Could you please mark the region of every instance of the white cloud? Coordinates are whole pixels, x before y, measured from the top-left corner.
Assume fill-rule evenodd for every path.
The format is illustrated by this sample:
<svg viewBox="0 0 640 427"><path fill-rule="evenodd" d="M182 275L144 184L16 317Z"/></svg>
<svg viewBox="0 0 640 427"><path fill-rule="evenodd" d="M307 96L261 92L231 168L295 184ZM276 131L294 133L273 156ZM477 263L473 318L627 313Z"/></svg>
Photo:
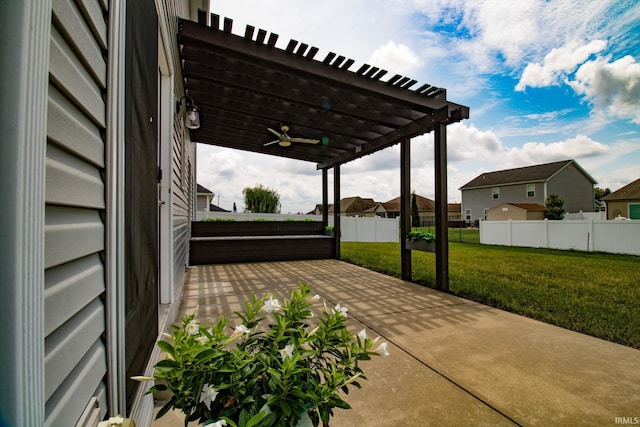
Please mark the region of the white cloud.
<svg viewBox="0 0 640 427"><path fill-rule="evenodd" d="M550 162L568 159L575 159L584 158L607 154L609 150L608 146L583 135L577 135L576 137L561 141L549 143L531 142L525 143L522 147L512 148L507 153L513 162L525 164L532 164Z"/></svg>
<svg viewBox="0 0 640 427"><path fill-rule="evenodd" d="M523 71L522 76L515 89L517 91L524 91L527 87L544 87L556 85L560 84L560 79L568 73L573 72L578 66L586 61L593 54L600 52L606 48L606 42L602 40L595 40L589 43L581 45L577 42L573 41L568 43L561 47L552 49L545 57L542 63L533 62L528 64Z"/></svg>
<svg viewBox="0 0 640 427"><path fill-rule="evenodd" d="M613 62L608 62L608 58L600 58L583 64L576 73L575 79L569 83L576 93L583 95L596 108L596 114L603 113L619 118L630 119L636 124L640 124L640 65L632 56L626 56Z"/></svg>
<svg viewBox="0 0 640 427"><path fill-rule="evenodd" d="M403 44L398 44L392 40L377 48L372 54L370 58L369 63L381 68L389 71L395 74L409 75L422 65L420 58L407 46Z"/></svg>

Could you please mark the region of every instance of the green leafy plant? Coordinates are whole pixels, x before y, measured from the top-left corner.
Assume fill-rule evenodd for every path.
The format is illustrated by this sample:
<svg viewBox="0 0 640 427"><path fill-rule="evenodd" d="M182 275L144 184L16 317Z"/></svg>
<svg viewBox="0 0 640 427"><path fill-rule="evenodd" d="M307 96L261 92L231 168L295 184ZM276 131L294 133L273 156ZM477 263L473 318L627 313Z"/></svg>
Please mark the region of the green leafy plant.
<svg viewBox="0 0 640 427"><path fill-rule="evenodd" d="M334 226L326 226L324 227L326 232L330 232L334 231Z"/></svg>
<svg viewBox="0 0 640 427"><path fill-rule="evenodd" d="M562 220L565 214L564 203L564 198L556 194L552 193L547 198L545 201L545 205L546 209L545 214L545 218L551 220Z"/></svg>
<svg viewBox="0 0 640 427"><path fill-rule="evenodd" d="M429 231L411 231L406 234L406 238L409 240L414 241L424 241L429 243L434 242L435 242L436 238L435 234Z"/></svg>
<svg viewBox="0 0 640 427"><path fill-rule="evenodd" d="M254 187L247 187L243 189L244 200L246 209L248 211L256 213L275 213L279 212L281 206L279 193L275 190L264 187L261 183Z"/></svg>
<svg viewBox="0 0 640 427"><path fill-rule="evenodd" d="M174 407L185 413L185 427L189 421L209 422L216 426L246 427L257 426L296 426L302 416L308 417L314 426L318 426L320 421L327 426L335 408L349 409L350 405L342 398L352 386L361 388L359 381L366 379L360 364L377 354L388 355L386 342L377 345L378 338L371 340L364 329L356 334L346 330L347 308L338 305L330 309L325 302L318 303L319 296L310 297L311 288L300 281L298 289L292 291L282 305L271 296L258 299L254 296L246 302L244 312L235 312L240 323L232 324L224 315L212 324L205 325L197 322L195 313L185 316L181 325L172 325L173 334L157 344L168 356L156 364L154 378L134 377L139 380L163 380L166 385L156 384L149 392L169 389L174 395L158 413L158 418ZM320 304L321 314L316 317L311 313L313 304Z"/></svg>

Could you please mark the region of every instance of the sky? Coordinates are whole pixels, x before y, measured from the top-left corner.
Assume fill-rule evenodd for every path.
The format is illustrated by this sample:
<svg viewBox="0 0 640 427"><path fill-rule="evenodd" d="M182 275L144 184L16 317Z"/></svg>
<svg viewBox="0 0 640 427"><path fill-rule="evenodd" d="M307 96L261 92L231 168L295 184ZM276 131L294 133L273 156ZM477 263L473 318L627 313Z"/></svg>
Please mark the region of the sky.
<svg viewBox="0 0 640 427"><path fill-rule="evenodd" d="M447 126L448 158L448 202L461 202L460 187L482 173L574 158L596 181L598 187L616 190L640 177L640 3L635 0L344 0L211 0L212 12L234 20L233 32L242 35L247 24L279 34L277 46L283 49L291 38L320 48L316 58L323 59L329 51L354 59L353 72L365 63L389 70L383 80L398 73L430 85L447 88L447 100L470 107L470 119ZM242 189L260 184L279 192L283 213L310 212L322 199L321 172L311 163L197 144L197 182L215 193L214 203L230 211L235 201L240 212L244 209ZM399 149L397 145L341 166L341 197L358 196L383 202L400 196ZM412 139L411 189L420 195L434 199L433 132Z"/></svg>

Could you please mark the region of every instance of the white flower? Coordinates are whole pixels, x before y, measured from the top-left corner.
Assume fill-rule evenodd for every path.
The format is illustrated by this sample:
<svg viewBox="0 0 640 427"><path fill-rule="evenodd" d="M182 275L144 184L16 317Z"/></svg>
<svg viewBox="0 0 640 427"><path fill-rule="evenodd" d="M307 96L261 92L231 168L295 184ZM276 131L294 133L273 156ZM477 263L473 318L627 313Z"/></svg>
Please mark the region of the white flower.
<svg viewBox="0 0 640 427"><path fill-rule="evenodd" d="M151 381L155 379L156 378L151 377L141 376L131 376L133 377L129 377L133 380L141 382Z"/></svg>
<svg viewBox="0 0 640 427"><path fill-rule="evenodd" d="M250 331L244 324L237 326L236 327L233 333L231 334L230 339L232 341L244 334L248 334L251 332Z"/></svg>
<svg viewBox="0 0 640 427"><path fill-rule="evenodd" d="M312 336L318 331L319 327L320 326L316 326L316 327L312 329L307 333L307 337L311 337Z"/></svg>
<svg viewBox="0 0 640 427"><path fill-rule="evenodd" d="M206 344L209 340L209 338L203 335L198 337L195 340L201 344Z"/></svg>
<svg viewBox="0 0 640 427"><path fill-rule="evenodd" d="M279 350L279 351L282 357L283 362L287 357L291 357L293 352L294 346L291 344L288 345L284 347L286 348Z"/></svg>
<svg viewBox="0 0 640 427"><path fill-rule="evenodd" d="M373 350L385 356L389 356L390 354L387 349L388 343L386 342L384 342L380 344L376 350Z"/></svg>
<svg viewBox="0 0 640 427"><path fill-rule="evenodd" d="M273 311L282 308L279 304L278 299L273 299L275 298L271 297L269 299L264 302L263 308L262 308L264 312L269 313L273 312Z"/></svg>
<svg viewBox="0 0 640 427"><path fill-rule="evenodd" d="M366 330L367 329L363 329L357 334L359 338L363 341L365 341L367 337Z"/></svg>
<svg viewBox="0 0 640 427"><path fill-rule="evenodd" d="M250 332L250 330L244 325L242 324L238 326L237 325L234 331L234 333L243 334L249 334Z"/></svg>
<svg viewBox="0 0 640 427"><path fill-rule="evenodd" d="M199 332L199 327L198 323L194 320L191 320L187 326L186 329L187 333L191 335L197 335Z"/></svg>
<svg viewBox="0 0 640 427"><path fill-rule="evenodd" d="M316 294L310 299L314 301L320 300L320 298L321 298L319 294Z"/></svg>
<svg viewBox="0 0 640 427"><path fill-rule="evenodd" d="M225 420L219 420L219 421L212 423L210 423L203 426L205 427L224 427L228 425Z"/></svg>
<svg viewBox="0 0 640 427"><path fill-rule="evenodd" d="M345 317L347 317L347 313L348 309L349 308L343 307L339 304L337 304L333 310L335 313L340 314Z"/></svg>
<svg viewBox="0 0 640 427"><path fill-rule="evenodd" d="M200 402L204 402L207 407L209 407L213 401L217 398L218 392L213 386L209 384L205 384L201 392L200 397Z"/></svg>

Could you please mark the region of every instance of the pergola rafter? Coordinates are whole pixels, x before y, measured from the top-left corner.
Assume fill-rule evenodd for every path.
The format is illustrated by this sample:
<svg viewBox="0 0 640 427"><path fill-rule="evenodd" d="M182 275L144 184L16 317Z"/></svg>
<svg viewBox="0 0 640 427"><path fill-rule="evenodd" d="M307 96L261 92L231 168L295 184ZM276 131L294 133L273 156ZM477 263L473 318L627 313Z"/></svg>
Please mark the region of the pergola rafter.
<svg viewBox="0 0 640 427"><path fill-rule="evenodd" d="M387 71L367 64L350 71L356 61L331 52L320 60L316 59L319 49L291 39L284 50L276 47L278 35L247 25L243 36L232 33L233 20L200 12L198 23L180 19L178 37L180 46L185 91L200 109L202 127L191 131L192 140L197 142L312 162L323 171L323 203L327 206L327 169L334 168L334 196L339 193L339 167L343 164L398 143L409 144L411 138L438 129L437 137L448 124L469 118L469 108L446 100L446 90L427 84L416 86L416 80L397 74L383 81ZM288 147L264 144L275 138L266 128L279 129L281 123L290 126L290 136L322 140L316 145L295 143ZM401 161L404 185L408 185L405 168L409 167L408 155ZM436 188L436 201L443 198L446 207L446 190ZM437 174L446 174L446 165L436 164ZM446 225L446 209L443 217L435 217ZM438 264L439 268L447 267L446 259ZM339 222L339 209L335 209L335 221ZM411 255L403 246L403 257ZM339 257L339 237L335 243ZM447 257L446 251L436 257Z"/></svg>

